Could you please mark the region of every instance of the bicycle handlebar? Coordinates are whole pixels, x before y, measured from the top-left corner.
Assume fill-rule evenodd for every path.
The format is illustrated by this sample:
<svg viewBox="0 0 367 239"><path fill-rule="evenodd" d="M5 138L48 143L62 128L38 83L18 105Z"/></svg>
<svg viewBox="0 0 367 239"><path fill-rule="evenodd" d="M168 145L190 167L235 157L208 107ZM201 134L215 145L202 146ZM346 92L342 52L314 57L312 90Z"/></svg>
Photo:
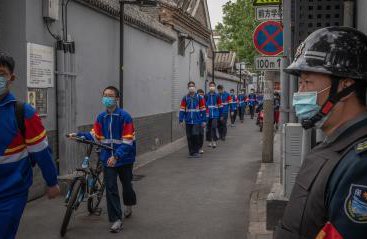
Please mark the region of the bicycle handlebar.
<svg viewBox="0 0 367 239"><path fill-rule="evenodd" d="M65 136L70 139L76 141L80 143L87 144L99 147L99 148L103 148L106 149L111 150L113 151L114 149L110 146L105 145L101 143L96 142L91 140L87 140L87 139L83 137L75 136L71 137L70 134L66 134Z"/></svg>

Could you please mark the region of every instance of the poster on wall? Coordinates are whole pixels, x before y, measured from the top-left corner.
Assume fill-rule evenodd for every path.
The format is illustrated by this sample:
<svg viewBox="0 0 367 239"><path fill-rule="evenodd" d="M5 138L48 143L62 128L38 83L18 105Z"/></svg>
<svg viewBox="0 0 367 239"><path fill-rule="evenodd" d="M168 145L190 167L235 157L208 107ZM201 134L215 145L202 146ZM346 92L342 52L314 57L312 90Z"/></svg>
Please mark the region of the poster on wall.
<svg viewBox="0 0 367 239"><path fill-rule="evenodd" d="M37 88L29 88L27 94L27 101L31 106L37 110L38 114L42 117L47 116L47 89Z"/></svg>
<svg viewBox="0 0 367 239"><path fill-rule="evenodd" d="M54 51L53 47L46 46L32 43L27 43L27 87L34 88L49 88L54 87L54 80L55 60Z"/></svg>

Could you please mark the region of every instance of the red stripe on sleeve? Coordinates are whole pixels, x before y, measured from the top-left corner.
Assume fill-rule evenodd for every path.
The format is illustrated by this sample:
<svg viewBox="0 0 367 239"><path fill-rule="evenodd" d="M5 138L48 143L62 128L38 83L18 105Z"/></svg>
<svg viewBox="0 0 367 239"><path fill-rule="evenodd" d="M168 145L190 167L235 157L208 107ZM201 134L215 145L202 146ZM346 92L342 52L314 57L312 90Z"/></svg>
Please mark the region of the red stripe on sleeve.
<svg viewBox="0 0 367 239"><path fill-rule="evenodd" d="M25 136L26 140L31 140L35 138L43 133L45 129L40 118L37 114L34 114L32 117L25 119Z"/></svg>
<svg viewBox="0 0 367 239"><path fill-rule="evenodd" d="M122 134L122 138L133 138L135 134L135 131L133 122L129 122L131 123L126 123L123 125Z"/></svg>
<svg viewBox="0 0 367 239"><path fill-rule="evenodd" d="M94 124L93 130L94 129L95 136L99 139L103 137L102 126L100 123L96 121Z"/></svg>

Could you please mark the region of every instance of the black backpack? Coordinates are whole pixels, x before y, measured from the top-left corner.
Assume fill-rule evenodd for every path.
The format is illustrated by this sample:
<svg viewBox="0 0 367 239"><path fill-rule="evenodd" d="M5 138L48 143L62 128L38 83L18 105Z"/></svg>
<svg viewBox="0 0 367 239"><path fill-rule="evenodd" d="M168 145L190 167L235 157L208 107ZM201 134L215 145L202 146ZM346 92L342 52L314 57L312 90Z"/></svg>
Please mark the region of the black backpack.
<svg viewBox="0 0 367 239"><path fill-rule="evenodd" d="M15 106L15 113L17 124L18 129L19 129L25 141L25 123L24 108L25 103L24 102L16 101Z"/></svg>
<svg viewBox="0 0 367 239"><path fill-rule="evenodd" d="M24 102L16 101L15 106L15 113L17 124L18 129L19 129L24 140L25 143L25 130L26 132L25 123L25 116L24 114L25 104ZM32 166L33 168L36 164L36 162L32 157L32 155L29 155L29 158Z"/></svg>

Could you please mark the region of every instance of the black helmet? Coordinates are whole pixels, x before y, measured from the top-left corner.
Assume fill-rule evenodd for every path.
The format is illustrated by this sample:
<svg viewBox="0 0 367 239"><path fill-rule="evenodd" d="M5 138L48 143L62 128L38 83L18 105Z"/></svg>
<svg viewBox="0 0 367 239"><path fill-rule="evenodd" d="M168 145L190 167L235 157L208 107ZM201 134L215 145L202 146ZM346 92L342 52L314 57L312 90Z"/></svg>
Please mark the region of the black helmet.
<svg viewBox="0 0 367 239"><path fill-rule="evenodd" d="M303 72L311 72L322 73L343 78L349 78L357 80L367 80L367 36L354 28L344 27L327 27L314 32L299 46L295 55L294 61L284 72L295 75L299 75Z"/></svg>

